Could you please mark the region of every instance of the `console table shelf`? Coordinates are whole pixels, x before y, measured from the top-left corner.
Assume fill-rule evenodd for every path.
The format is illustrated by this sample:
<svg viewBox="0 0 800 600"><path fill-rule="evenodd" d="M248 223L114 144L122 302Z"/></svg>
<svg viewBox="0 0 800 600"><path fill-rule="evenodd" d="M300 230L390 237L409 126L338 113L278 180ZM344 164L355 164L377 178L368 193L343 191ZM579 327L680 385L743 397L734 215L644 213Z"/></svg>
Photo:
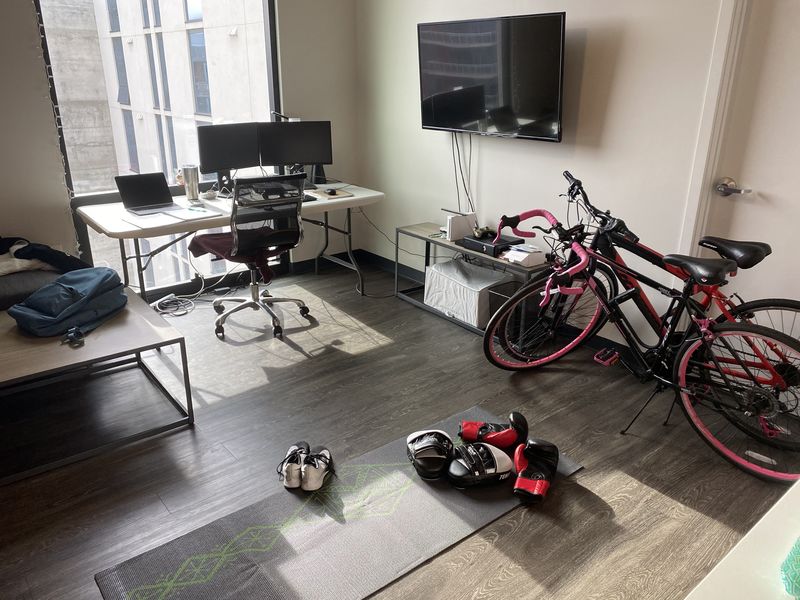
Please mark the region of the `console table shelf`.
<svg viewBox="0 0 800 600"><path fill-rule="evenodd" d="M466 248L457 241L450 241L443 237L438 224L429 222L395 228L395 284L394 289L396 297L452 322L479 335L483 335L483 330L461 321L425 304L420 299L413 297L424 293L425 280L423 272L423 281L416 281L417 285L403 289L399 289L400 251L400 242L401 236L422 240L425 244L424 258L426 268L432 264L432 251L433 246L472 257L501 270L518 274L522 279L523 283L527 283L533 276L547 267L546 263L532 267L528 267L513 263L501 258L497 258Z"/></svg>

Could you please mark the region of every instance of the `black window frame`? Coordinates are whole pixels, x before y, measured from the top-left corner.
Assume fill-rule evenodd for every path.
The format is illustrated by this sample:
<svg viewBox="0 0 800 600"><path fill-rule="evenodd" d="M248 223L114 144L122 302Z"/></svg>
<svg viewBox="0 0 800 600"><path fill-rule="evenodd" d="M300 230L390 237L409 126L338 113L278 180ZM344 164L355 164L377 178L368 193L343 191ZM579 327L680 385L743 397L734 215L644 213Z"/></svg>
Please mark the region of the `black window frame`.
<svg viewBox="0 0 800 600"><path fill-rule="evenodd" d="M83 206L108 204L120 202L118 190L75 196L66 143L63 129L58 125L61 121L61 112L56 89L47 42L47 34L42 13L40 0L33 0L37 18L44 64L48 79L49 89L54 115L54 124L56 128L65 171L64 176L70 199L70 207L81 259L90 264L94 264L87 226L77 213L77 209ZM276 0L262 0L266 26L265 35L268 49L267 64L268 92L271 106L275 112L281 112L277 36ZM154 297L169 293L184 294L195 292L197 288L197 280L148 290ZM289 253L284 253L281 257L281 262L273 269L276 275L289 272L290 268ZM232 273L223 280L223 284L229 285L239 280L240 273ZM183 186L170 186L170 193L174 196L180 196L184 194ZM212 182L200 183L201 191L212 188Z"/></svg>

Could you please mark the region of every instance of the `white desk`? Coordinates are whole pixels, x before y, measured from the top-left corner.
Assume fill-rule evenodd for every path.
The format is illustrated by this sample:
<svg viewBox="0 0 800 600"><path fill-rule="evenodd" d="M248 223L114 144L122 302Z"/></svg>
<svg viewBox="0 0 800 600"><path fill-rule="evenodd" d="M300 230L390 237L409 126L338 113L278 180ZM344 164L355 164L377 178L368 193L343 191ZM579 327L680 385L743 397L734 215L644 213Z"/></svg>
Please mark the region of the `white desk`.
<svg viewBox="0 0 800 600"><path fill-rule="evenodd" d="M198 231L227 226L230 222L231 198L203 202L206 206L220 212L214 216L148 227L135 225L124 220L128 214L121 202L82 206L75 211L85 223L100 234L119 240L125 285L130 285L128 267L128 260L134 260L141 285L139 294L146 299L144 284L144 271L153 257L180 240ZM357 186L344 184L329 186L342 189L354 195L348 197L320 199L303 203L301 213L304 222L322 227L325 234L325 246L316 258L316 264L322 258L356 271L362 296L364 291L363 277L352 251L352 230L351 209L380 202L384 197L383 193ZM349 262L326 254L331 229L346 236L346 246ZM140 248L139 239L151 238L170 234L182 234L177 239L143 255ZM346 209L345 230L330 226L328 215L330 211ZM128 256L125 247L125 239L133 240L135 253ZM189 206L185 196L176 196L173 201L183 206ZM322 216L323 220L314 219L315 216Z"/></svg>
<svg viewBox="0 0 800 600"><path fill-rule="evenodd" d="M780 567L800 534L800 483L795 483L698 585L685 600L791 600L784 590L780 574Z"/></svg>

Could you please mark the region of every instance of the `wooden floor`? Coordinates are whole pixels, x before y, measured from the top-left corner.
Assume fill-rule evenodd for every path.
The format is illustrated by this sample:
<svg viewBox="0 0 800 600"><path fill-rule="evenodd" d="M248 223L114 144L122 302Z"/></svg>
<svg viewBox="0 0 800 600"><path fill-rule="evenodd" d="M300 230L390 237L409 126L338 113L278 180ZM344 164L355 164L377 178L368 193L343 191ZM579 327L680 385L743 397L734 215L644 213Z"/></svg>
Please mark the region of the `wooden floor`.
<svg viewBox="0 0 800 600"><path fill-rule="evenodd" d="M597 367L583 349L545 371L515 375L492 367L484 360L478 336L396 299L361 298L355 294L353 273L334 271L327 275L283 278L273 285L275 292L305 298L317 320L309 324L285 308L285 341L273 340L262 314L246 311L229 321L225 343L213 338L213 313L207 303L172 322L187 336L190 370L195 393L197 425L193 431L181 430L0 489L0 598L73 599L100 598L92 575L262 498L279 487L274 468L289 444L299 439L326 444L341 462L477 403L500 415L514 409L525 413L535 436L550 439L587 467L578 475L555 486L542 508L515 510L380 592L377 598L464 599L470 598L681 599L785 490L741 473L718 458L694 433L679 413L666 428L661 426L669 400L664 394L624 438L617 433L651 390L618 369ZM367 291L381 295L390 291L390 277L371 272ZM98 419L109 408L97 397Z"/></svg>

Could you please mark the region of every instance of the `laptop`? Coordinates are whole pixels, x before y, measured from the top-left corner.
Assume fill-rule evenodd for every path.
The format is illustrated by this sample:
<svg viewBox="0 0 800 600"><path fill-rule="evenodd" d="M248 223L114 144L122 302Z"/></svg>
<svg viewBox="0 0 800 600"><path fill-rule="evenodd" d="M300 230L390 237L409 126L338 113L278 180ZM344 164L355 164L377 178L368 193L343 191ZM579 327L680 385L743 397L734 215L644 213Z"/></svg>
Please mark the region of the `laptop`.
<svg viewBox="0 0 800 600"><path fill-rule="evenodd" d="M165 175L159 172L155 173L116 176L115 179L124 207L130 212L137 215L146 215L183 209L173 201Z"/></svg>

